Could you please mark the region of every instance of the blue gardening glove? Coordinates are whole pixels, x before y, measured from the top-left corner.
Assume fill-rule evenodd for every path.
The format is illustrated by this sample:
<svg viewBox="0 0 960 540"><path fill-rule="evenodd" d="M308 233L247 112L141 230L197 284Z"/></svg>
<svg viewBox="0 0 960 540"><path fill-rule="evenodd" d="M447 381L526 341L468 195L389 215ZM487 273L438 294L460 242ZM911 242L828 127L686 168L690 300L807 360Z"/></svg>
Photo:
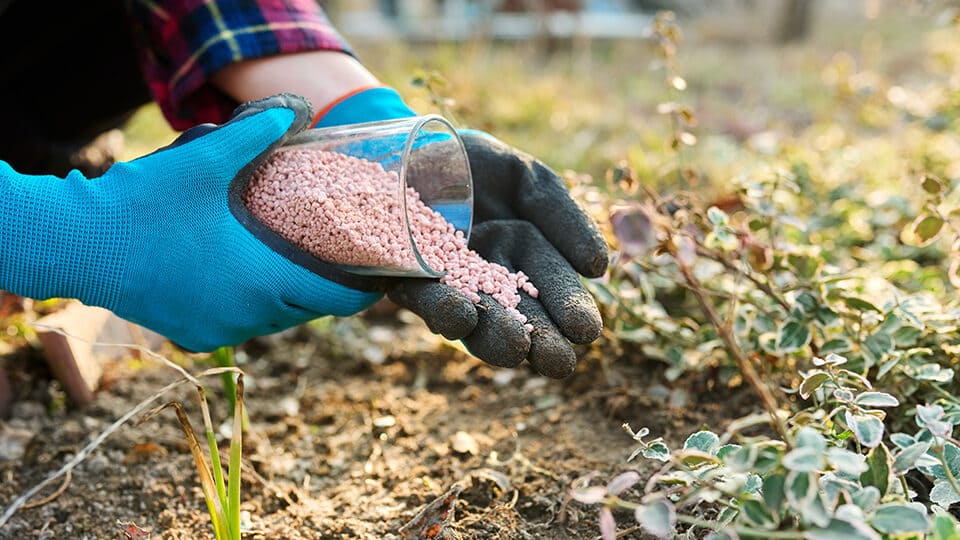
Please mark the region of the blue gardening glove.
<svg viewBox="0 0 960 540"><path fill-rule="evenodd" d="M535 328L530 334L496 302L483 294L480 309L456 290L430 279L396 279L387 283L388 298L418 314L433 331L453 340L461 339L473 355L496 366L515 367L525 359L542 375L560 378L570 375L576 367L576 355L570 343L589 343L601 335L602 321L595 303L578 276L599 277L607 270L607 246L595 223L574 203L559 177L542 163L481 132L465 129L460 132L469 158L474 184L475 218L469 246L487 259L528 275L541 292L536 300L523 293L519 308ZM416 115L391 88L376 88L352 95L332 108L318 123L318 127L406 117Z"/></svg>
<svg viewBox="0 0 960 540"><path fill-rule="evenodd" d="M170 146L131 162L114 164L103 176L89 180L74 170L64 178L21 175L0 161L0 288L32 298L69 297L112 310L120 316L161 333L188 350L205 351L297 325L323 315L349 316L375 302L382 293L357 290L372 290L373 284L341 271L299 251L254 220L240 202L240 194L259 164L283 141L305 128L311 120L310 104L297 96L281 95L242 105L227 124L199 126L185 133Z"/></svg>

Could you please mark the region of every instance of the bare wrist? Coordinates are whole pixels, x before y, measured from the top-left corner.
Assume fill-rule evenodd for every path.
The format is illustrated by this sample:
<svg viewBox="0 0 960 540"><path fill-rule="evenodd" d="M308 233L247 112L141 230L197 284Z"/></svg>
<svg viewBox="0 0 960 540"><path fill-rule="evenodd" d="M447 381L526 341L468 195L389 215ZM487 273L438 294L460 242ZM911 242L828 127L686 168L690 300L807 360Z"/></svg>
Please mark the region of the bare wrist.
<svg viewBox="0 0 960 540"><path fill-rule="evenodd" d="M249 101L284 92L294 93L309 98L315 110L320 110L345 95L358 89L380 85L378 79L353 57L338 51L313 51L301 53L285 54L243 61L226 67L215 74L212 81L216 87L239 102Z"/></svg>

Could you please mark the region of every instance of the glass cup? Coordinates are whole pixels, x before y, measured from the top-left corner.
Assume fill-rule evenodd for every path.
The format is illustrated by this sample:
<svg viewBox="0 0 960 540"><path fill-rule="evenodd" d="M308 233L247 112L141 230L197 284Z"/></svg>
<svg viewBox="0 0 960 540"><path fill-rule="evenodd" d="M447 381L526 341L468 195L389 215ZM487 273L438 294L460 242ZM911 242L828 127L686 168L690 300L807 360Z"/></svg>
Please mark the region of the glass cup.
<svg viewBox="0 0 960 540"><path fill-rule="evenodd" d="M307 130L291 138L277 151L304 150L333 152L376 163L389 173L396 185L388 188L395 192L400 209L389 212L371 208L370 212L377 212L376 219L397 221L384 224L402 231L405 241L402 248L410 252L401 259L381 260L375 263L347 264L333 260L326 260L352 273L373 276L439 277L443 275L443 268L433 268L425 261L413 231L416 205L423 204L438 213L468 240L472 224L473 212L473 184L468 158L462 141L455 129L446 119L436 114L408 118ZM417 192L417 200L411 198L408 187ZM346 235L348 231L334 231Z"/></svg>

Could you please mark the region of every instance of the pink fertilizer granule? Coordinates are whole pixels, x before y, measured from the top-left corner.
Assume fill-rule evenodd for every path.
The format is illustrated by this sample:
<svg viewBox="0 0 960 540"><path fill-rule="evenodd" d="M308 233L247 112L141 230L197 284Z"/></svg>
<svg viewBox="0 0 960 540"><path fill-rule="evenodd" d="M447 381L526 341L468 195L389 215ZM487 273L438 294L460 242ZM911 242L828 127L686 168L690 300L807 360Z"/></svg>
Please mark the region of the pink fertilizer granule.
<svg viewBox="0 0 960 540"><path fill-rule="evenodd" d="M381 267L398 270L418 268L403 218L403 202L400 198L399 179L395 172L387 171L378 163L334 152L297 149L276 152L255 172L244 195L244 202L256 218L299 248L322 260L348 266ZM457 230L438 213L423 203L415 190L407 187L406 201L411 233L422 259L432 268L445 274L439 280L461 292L476 304L480 302L479 292L489 294L530 332L533 328L517 307L521 298L518 291L522 290L535 299L539 291L522 271L513 273L501 265L487 261L469 248L462 232Z"/></svg>

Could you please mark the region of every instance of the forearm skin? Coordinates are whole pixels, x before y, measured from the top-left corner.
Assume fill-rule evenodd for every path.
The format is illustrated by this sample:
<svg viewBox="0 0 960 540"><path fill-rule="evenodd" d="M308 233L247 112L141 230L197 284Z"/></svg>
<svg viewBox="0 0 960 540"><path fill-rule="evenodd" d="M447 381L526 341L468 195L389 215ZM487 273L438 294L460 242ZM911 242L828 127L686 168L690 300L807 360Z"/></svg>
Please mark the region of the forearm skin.
<svg viewBox="0 0 960 540"><path fill-rule="evenodd" d="M228 95L241 102L259 99L278 93L293 93L306 97L317 112L344 96L359 89L380 86L378 79L353 57L339 51L314 51L302 53L289 54L244 61L228 66L214 76L213 83Z"/></svg>

